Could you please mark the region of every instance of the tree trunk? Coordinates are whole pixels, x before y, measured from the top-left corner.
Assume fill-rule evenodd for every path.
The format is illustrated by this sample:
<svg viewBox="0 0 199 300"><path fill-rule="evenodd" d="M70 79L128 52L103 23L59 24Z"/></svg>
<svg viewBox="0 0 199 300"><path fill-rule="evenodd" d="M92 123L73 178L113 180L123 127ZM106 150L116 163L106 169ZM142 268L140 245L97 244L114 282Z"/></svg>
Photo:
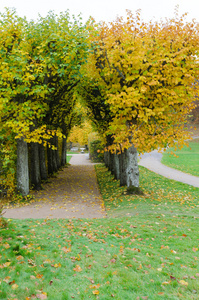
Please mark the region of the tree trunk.
<svg viewBox="0 0 199 300"><path fill-rule="evenodd" d="M115 171L114 160L114 154L110 152L109 153L109 159L110 157L109 162L109 170L110 170L112 175L115 175Z"/></svg>
<svg viewBox="0 0 199 300"><path fill-rule="evenodd" d="M31 184L35 190L40 190L41 188L41 179L40 172L39 155L39 148L38 143L31 142L30 144L31 154Z"/></svg>
<svg viewBox="0 0 199 300"><path fill-rule="evenodd" d="M127 174L126 170L127 166L127 159L126 150L124 150L119 156L119 162L120 178L120 186L124 186L127 185Z"/></svg>
<svg viewBox="0 0 199 300"><path fill-rule="evenodd" d="M104 151L104 162L106 167L108 168L108 151Z"/></svg>
<svg viewBox="0 0 199 300"><path fill-rule="evenodd" d="M53 168L54 172L57 172L58 170L56 156L56 150L52 150L51 148L52 152L52 158Z"/></svg>
<svg viewBox="0 0 199 300"><path fill-rule="evenodd" d="M55 145L57 149L56 151L55 149L56 154L56 158L57 168L59 169L61 166L60 158L59 153L59 151L58 138L59 137L55 136Z"/></svg>
<svg viewBox="0 0 199 300"><path fill-rule="evenodd" d="M39 152L40 166L40 170L41 180L47 180L48 174L47 175L46 161L45 148L43 144L40 144L39 147Z"/></svg>
<svg viewBox="0 0 199 300"><path fill-rule="evenodd" d="M28 147L26 142L25 142L23 137L19 138L21 139L17 139L17 189L22 195L23 196L27 196L29 193L29 175L28 156Z"/></svg>
<svg viewBox="0 0 199 300"><path fill-rule="evenodd" d="M139 170L137 156L137 152L136 148L132 145L129 149L126 150L126 162L127 160L126 170L127 188L132 187L139 187Z"/></svg>
<svg viewBox="0 0 199 300"><path fill-rule="evenodd" d="M48 174L53 174L54 170L53 167L53 163L52 150L49 144L47 147L47 154L48 168Z"/></svg>
<svg viewBox="0 0 199 300"><path fill-rule="evenodd" d="M62 141L62 149L61 162L61 166L62 166L66 165L67 161L66 159L67 153L67 142L66 144L67 139L65 138L63 138Z"/></svg>
<svg viewBox="0 0 199 300"><path fill-rule="evenodd" d="M116 154L114 154L114 176L116 180L119 180L120 176L120 169L119 160L119 156L116 152Z"/></svg>

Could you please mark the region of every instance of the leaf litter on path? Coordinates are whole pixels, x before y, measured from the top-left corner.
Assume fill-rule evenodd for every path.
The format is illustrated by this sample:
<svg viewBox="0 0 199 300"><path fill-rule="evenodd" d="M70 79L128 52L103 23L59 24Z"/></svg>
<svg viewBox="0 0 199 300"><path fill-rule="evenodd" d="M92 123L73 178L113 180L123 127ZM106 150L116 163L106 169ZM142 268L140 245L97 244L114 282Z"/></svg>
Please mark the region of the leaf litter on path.
<svg viewBox="0 0 199 300"><path fill-rule="evenodd" d="M34 200L31 200L30 203L23 206L22 203L10 208L9 206L5 210L4 218L15 218L19 219L32 218L36 219L39 218L99 218L106 217L103 200L100 194L97 182L95 170L93 165L71 165L59 172L56 178L52 178L50 182L43 185L44 190L38 191L34 191L30 194L34 195Z"/></svg>

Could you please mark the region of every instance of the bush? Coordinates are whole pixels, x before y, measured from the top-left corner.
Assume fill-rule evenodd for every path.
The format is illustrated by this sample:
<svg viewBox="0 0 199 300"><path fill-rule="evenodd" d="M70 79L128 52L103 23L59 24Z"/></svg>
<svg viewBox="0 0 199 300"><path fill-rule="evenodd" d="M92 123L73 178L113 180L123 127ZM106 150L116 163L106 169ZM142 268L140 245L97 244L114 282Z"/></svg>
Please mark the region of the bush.
<svg viewBox="0 0 199 300"><path fill-rule="evenodd" d="M94 162L103 162L104 156L104 154L102 152L104 148L101 141L99 140L93 140L95 141L91 141L89 147L90 159Z"/></svg>
<svg viewBox="0 0 199 300"><path fill-rule="evenodd" d="M6 221L3 217L3 205L0 200L0 228L2 228L7 226L7 222Z"/></svg>

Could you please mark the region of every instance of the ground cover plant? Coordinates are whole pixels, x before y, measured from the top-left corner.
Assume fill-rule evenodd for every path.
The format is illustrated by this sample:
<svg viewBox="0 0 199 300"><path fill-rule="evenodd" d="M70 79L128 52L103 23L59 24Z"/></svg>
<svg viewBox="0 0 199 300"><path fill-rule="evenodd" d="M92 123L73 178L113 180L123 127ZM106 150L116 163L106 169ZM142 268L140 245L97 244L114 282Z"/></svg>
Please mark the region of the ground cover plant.
<svg viewBox="0 0 199 300"><path fill-rule="evenodd" d="M1 229L0 240L0 299L51 299L55 300L66 299L149 299L198 299L199 291L199 279L198 256L199 240L197 235L199 222L199 208L198 195L199 189L164 178L140 167L141 179L140 177L141 187L144 192L143 196L130 196L125 194L125 187L119 187L118 181L113 180L111 175L103 165L96 165L98 181L107 211L107 218L101 219L68 219L51 220L47 219L35 220L8 220L8 226Z"/></svg>
<svg viewBox="0 0 199 300"><path fill-rule="evenodd" d="M188 173L192 175L199 176L199 139L195 139L189 142L189 147L185 146L180 150L179 149L175 151L173 148L169 149L163 154L162 163L168 166L179 170ZM170 152L172 152L176 155L171 155Z"/></svg>

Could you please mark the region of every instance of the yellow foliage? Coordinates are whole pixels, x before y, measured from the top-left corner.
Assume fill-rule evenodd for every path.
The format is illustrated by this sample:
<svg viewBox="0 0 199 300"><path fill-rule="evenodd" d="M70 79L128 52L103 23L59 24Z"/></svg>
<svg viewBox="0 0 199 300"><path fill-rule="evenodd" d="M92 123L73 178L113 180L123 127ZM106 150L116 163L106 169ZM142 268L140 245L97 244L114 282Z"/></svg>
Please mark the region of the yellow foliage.
<svg viewBox="0 0 199 300"><path fill-rule="evenodd" d="M181 146L189 136L185 129L187 116L194 106L193 101L198 92L198 85L196 81L199 76L198 58L199 46L199 25L194 22L185 23L184 18L162 21L158 23L145 23L140 20L140 12L135 16L128 10L126 22L123 18L119 18L114 22L107 24L103 23L98 28L98 35L91 37L91 43L97 45L94 51L90 54L87 68L88 76L99 84L104 93L103 101L109 106L111 119L105 131L105 135L111 135L115 141L110 149L128 148L133 142L139 152L144 152L174 144L174 139Z"/></svg>

